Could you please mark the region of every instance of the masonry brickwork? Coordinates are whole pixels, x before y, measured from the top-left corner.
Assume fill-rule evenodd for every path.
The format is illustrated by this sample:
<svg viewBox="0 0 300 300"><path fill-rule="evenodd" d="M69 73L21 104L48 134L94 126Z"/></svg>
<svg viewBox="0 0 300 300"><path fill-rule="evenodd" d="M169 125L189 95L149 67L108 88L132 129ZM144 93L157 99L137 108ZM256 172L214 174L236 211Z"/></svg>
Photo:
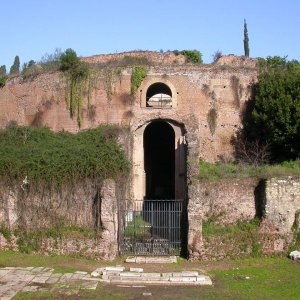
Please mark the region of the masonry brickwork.
<svg viewBox="0 0 300 300"><path fill-rule="evenodd" d="M117 252L117 221L111 209L117 206L116 202L129 198L140 200L144 192L142 185L144 180L143 141L144 128L153 120L164 120L174 129L179 162L175 168L179 178L177 182L181 187L178 195L187 197L188 227L188 253L193 260L209 256L203 249L209 249L202 235L202 223L213 214L222 216L222 224L227 225L242 220L252 220L257 214L258 207L264 211L266 224L274 224L274 234L290 233L294 223L299 227L299 179L276 179L267 181L262 190L263 200L258 199L258 188L260 184L257 179L226 180L215 182L199 182L198 177L199 159L211 162L232 158L234 150L231 140L242 125L242 116L248 101L252 95L252 88L258 77L257 61L245 57L225 56L212 65L199 65L187 64L184 56L167 53L132 52L114 55L102 55L81 59L87 62L105 66L109 61L123 59L127 56L140 58L146 56L152 63L147 68L147 75L138 89L135 95L131 95L131 82L132 68L124 67L113 73L109 80L110 92L108 88L107 77L101 73L95 81L92 89L84 94L82 125L80 129L76 118L71 118L65 102L66 90L66 83L63 75L59 72L41 74L33 78L24 79L17 77L10 79L4 87L0 89L0 127L4 127L13 122L22 125L46 126L55 131L65 130L73 133L104 124L118 124L129 128L130 133L126 140L120 138L133 165L129 188L121 190L118 182L116 197L114 195L114 184L108 184L102 195L108 202L95 203L97 188L92 184L85 190L87 186L78 186L74 196L69 197L67 188L62 194L44 194L42 198L38 196L30 196L25 205L19 188L13 189L1 186L0 221L12 228L21 221L27 226L40 226L40 222L50 222L52 209L56 216L62 217L71 224L92 226L100 222L104 229L103 234L100 238L105 240L103 257L114 257ZM172 107L155 108L147 106L147 91L155 82L168 86L172 94ZM276 238L268 240L267 249L286 249L287 243ZM65 244L60 246L61 251L66 251ZM93 114L88 108L88 98ZM73 244L69 243L72 249L76 248ZM40 217L37 221L34 213Z"/></svg>

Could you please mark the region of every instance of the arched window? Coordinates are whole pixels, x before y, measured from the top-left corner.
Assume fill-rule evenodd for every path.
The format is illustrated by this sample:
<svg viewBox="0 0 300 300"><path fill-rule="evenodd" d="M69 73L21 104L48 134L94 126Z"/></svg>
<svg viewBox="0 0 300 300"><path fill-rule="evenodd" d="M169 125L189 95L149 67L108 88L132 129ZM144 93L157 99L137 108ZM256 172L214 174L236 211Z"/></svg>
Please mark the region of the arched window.
<svg viewBox="0 0 300 300"><path fill-rule="evenodd" d="M146 94L146 107L159 108L171 108L172 106L172 92L170 88L165 84L160 82L158 82L149 86L149 87Z"/></svg>

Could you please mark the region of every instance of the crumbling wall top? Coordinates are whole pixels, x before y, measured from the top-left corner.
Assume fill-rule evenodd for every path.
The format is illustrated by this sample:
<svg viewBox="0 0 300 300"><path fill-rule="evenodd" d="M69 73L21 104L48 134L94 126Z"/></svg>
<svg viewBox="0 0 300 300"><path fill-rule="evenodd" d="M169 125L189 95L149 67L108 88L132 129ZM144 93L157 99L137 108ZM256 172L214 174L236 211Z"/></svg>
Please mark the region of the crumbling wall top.
<svg viewBox="0 0 300 300"><path fill-rule="evenodd" d="M102 54L86 57L81 58L81 60L88 63L105 64L112 61L120 61L126 57L135 58L144 58L148 59L149 63L164 65L170 65L172 64L181 65L186 63L186 58L184 55L170 51L166 52L144 51L129 51L131 52L126 52L111 54Z"/></svg>

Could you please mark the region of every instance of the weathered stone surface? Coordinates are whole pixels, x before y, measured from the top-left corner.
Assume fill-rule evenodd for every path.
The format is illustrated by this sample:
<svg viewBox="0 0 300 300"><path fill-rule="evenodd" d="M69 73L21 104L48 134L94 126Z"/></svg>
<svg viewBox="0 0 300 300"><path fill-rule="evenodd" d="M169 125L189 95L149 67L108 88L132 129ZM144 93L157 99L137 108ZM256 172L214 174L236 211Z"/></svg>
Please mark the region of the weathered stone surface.
<svg viewBox="0 0 300 300"><path fill-rule="evenodd" d="M265 182L266 189L265 196L265 205L264 212L265 210L264 230L268 230L268 228L273 228L278 232L282 234L289 233L293 225L299 228L300 226L299 218L300 212L300 176L286 176L288 177L274 178L270 179Z"/></svg>
<svg viewBox="0 0 300 300"><path fill-rule="evenodd" d="M130 267L130 272L139 272L140 273L144 271L143 268Z"/></svg>

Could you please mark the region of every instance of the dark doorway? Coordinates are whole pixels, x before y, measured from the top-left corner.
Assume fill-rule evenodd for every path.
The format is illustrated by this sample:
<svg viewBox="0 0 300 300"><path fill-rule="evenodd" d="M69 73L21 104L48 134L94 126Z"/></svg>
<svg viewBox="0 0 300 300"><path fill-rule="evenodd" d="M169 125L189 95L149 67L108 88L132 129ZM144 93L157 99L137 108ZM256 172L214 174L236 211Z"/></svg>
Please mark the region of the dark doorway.
<svg viewBox="0 0 300 300"><path fill-rule="evenodd" d="M144 132L144 165L146 176L146 199L175 199L175 133L172 127L166 121L152 121L146 128Z"/></svg>

